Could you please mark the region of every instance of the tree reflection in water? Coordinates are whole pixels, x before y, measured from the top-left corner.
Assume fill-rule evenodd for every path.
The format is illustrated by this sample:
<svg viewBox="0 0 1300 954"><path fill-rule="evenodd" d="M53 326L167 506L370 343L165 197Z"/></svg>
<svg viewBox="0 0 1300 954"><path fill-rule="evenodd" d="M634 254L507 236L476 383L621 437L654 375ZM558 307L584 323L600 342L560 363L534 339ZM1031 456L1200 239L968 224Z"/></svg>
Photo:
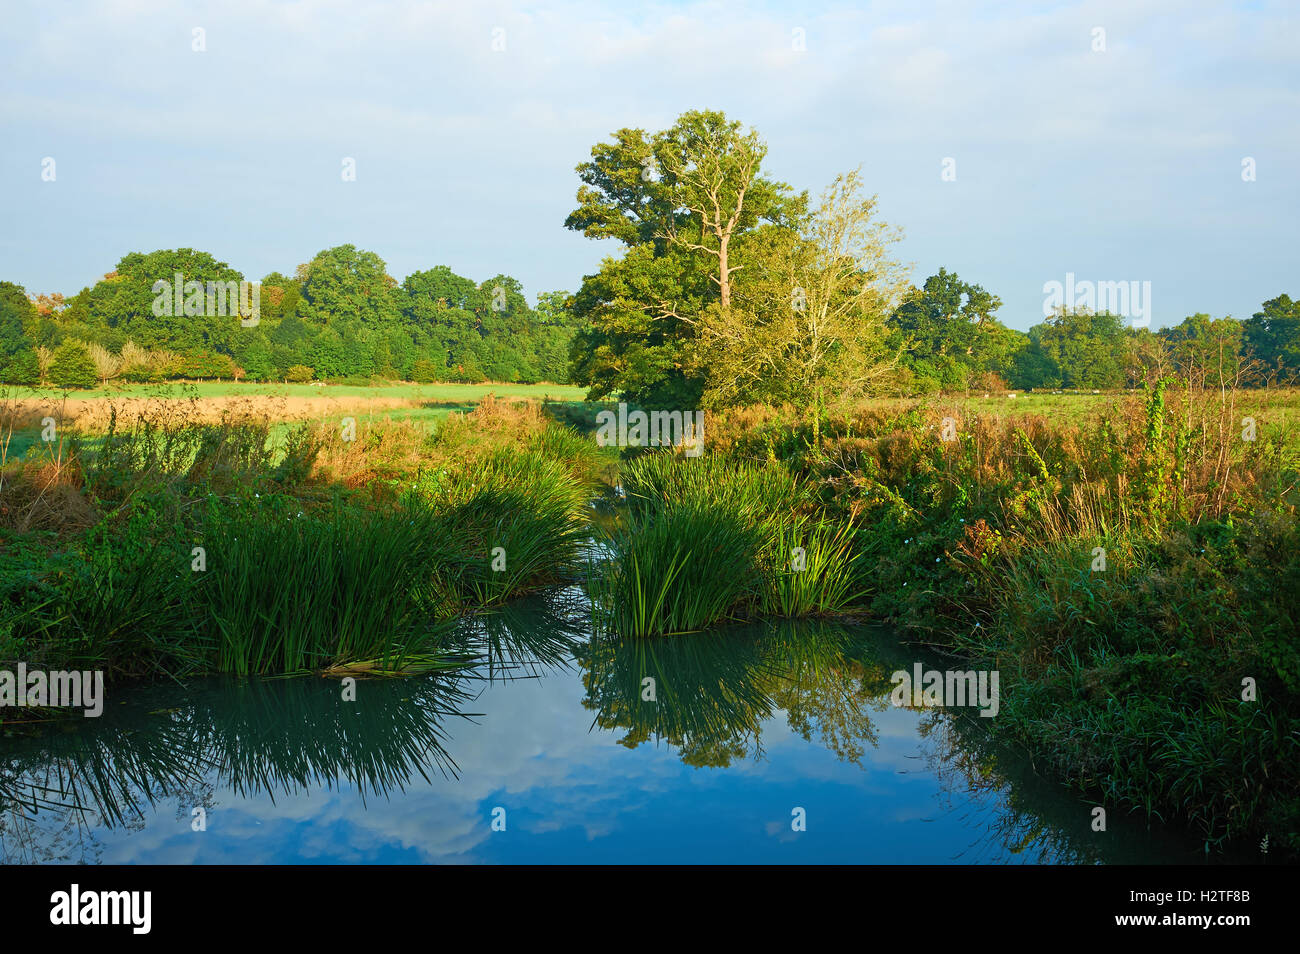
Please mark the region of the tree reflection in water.
<svg viewBox="0 0 1300 954"><path fill-rule="evenodd" d="M782 621L709 633L654 639L593 638L578 652L586 695L584 706L596 712L594 724L605 730L624 730L620 743L632 749L651 739L678 748L682 761L691 766L727 767L737 760L763 757L762 726L782 709L790 727L808 742L815 738L842 759L859 764L866 745L876 745L876 734L869 713L887 708L889 701L874 691L893 669L863 654L862 637L843 625L822 621Z"/></svg>
<svg viewBox="0 0 1300 954"><path fill-rule="evenodd" d="M354 791L361 801L403 793L408 785L455 782L460 772L451 751L456 721L491 717L475 711L488 688L521 679L548 680L565 700L580 676L583 707L594 713L593 727L613 733L630 750L649 742L668 745L687 766L716 769L765 758L764 737L783 721L795 735L862 769L880 744L878 725L890 715L891 673L928 659L887 632L829 621L776 622L654 640L589 639L585 597L577 590L561 590L467 620L457 632L455 650L479 657L474 667L402 680L367 681L357 704L343 702L339 684L331 680L203 681L188 689L160 688L132 692L129 704L101 719L7 733L0 755L0 862L98 861L101 831L145 828L150 810L174 798L178 820L187 823L194 807L214 810L220 793L271 801L317 789ZM1151 860L1145 832L1129 837L1122 819L1109 819L1113 837L1100 838L1090 829L1087 804L1036 777L1030 764L991 740L986 721L968 713L931 709L909 726L919 771L938 780L937 809L959 819L972 841L955 845L952 860L1075 863ZM618 784L604 756L591 764L617 803ZM869 786L862 788L863 811L877 811ZM899 772L887 759L873 763L877 771ZM1186 850L1186 839L1174 840L1167 855Z"/></svg>

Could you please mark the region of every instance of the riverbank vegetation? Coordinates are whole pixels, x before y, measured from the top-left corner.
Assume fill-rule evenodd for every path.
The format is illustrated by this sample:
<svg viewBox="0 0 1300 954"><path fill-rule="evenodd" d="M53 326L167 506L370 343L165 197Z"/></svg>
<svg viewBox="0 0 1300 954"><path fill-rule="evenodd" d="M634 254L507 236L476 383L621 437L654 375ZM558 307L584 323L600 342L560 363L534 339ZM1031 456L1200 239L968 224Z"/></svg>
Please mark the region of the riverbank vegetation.
<svg viewBox="0 0 1300 954"><path fill-rule="evenodd" d="M210 423L173 415L168 404L125 421L113 416L103 434L70 433L5 466L0 590L0 659L46 669L103 669L112 677L215 673L392 672L442 665L442 622L575 575L597 460L592 446L549 420L535 405L515 406L490 400L434 432L410 422L378 422L348 435L325 425L302 425L272 450L268 420L251 415Z"/></svg>
<svg viewBox="0 0 1300 954"><path fill-rule="evenodd" d="M754 486L784 486L785 510L816 515L782 545L803 540L812 558L820 528L834 528L852 543L829 560L859 599L820 608L858 610L894 623L913 639L952 655L957 667L999 670L1004 702L990 730L1028 750L1044 771L1110 804L1196 828L1208 845L1271 833L1272 843L1294 852L1300 813L1300 547L1297 432L1262 421L1244 434L1236 394L1170 389L1161 383L1143 397L1123 400L1081 422L913 404L847 408L816 421L793 408L751 407L713 416L708 423L712 457L634 462L629 474L691 468L712 499L725 500ZM640 590L687 589L672 563L663 559ZM720 572L694 578L711 595L745 586ZM697 535L680 550L708 553L712 528L679 527ZM762 586L762 561L748 555L740 579ZM690 500L691 476L676 481L674 496ZM666 515L674 510L665 495L650 493Z"/></svg>

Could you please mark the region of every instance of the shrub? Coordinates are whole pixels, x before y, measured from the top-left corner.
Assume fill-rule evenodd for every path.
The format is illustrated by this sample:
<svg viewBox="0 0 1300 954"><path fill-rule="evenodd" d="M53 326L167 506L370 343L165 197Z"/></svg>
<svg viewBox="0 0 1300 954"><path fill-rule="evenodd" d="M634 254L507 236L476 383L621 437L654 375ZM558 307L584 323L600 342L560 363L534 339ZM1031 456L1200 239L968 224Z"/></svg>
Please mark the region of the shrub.
<svg viewBox="0 0 1300 954"><path fill-rule="evenodd" d="M221 354L203 354L185 357L181 363L181 376L194 379L208 379L231 380L242 376L243 372L229 355Z"/></svg>
<svg viewBox="0 0 1300 954"><path fill-rule="evenodd" d="M132 383L154 383L161 380L161 376L156 368L146 365L132 365L123 372L123 380Z"/></svg>
<svg viewBox="0 0 1300 954"><path fill-rule="evenodd" d="M309 383L315 379L315 372L312 368L301 365L293 365L286 370L286 381L290 383Z"/></svg>
<svg viewBox="0 0 1300 954"><path fill-rule="evenodd" d="M36 352L29 350L25 350L18 353L3 370L2 379L4 383L32 387L38 386L41 380L39 361Z"/></svg>
<svg viewBox="0 0 1300 954"><path fill-rule="evenodd" d="M426 359L420 359L415 362L412 369L412 380L418 383L432 383L438 380L437 369L433 362Z"/></svg>
<svg viewBox="0 0 1300 954"><path fill-rule="evenodd" d="M63 388L83 388L87 389L95 387L99 380L97 369L90 355L84 347L77 343L69 341L59 346L55 351L50 365L49 378L56 385Z"/></svg>

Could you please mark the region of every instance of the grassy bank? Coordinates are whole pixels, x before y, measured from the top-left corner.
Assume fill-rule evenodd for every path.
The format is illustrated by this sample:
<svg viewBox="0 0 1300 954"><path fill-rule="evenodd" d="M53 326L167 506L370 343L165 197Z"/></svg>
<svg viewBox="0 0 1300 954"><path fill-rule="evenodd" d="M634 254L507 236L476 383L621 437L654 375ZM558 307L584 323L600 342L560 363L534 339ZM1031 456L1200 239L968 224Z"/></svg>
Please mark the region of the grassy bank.
<svg viewBox="0 0 1300 954"><path fill-rule="evenodd" d="M184 417L164 402L124 419L112 414L102 433L71 431L0 470L0 668L102 669L110 678L213 673L387 673L455 664L442 650L447 621L576 574L596 460L593 447L530 405L510 405L487 399L469 414L453 415L436 432L410 422L359 422L354 435L322 424L302 424L277 443L267 416L228 415L216 423Z"/></svg>
<svg viewBox="0 0 1300 954"><path fill-rule="evenodd" d="M992 730L1029 750L1042 770L1098 798L1099 803L1194 827L1211 847L1228 839L1269 836L1275 850L1300 850L1300 582L1297 445L1286 416L1261 414L1250 434L1235 394L1174 392L1159 388L1074 421L1025 415L963 413L957 406L868 406L822 420L815 438L812 422L788 411L751 409L711 421L710 446L724 459L787 471L815 493L823 519L850 527L866 609L972 666L1001 671L1003 703Z"/></svg>

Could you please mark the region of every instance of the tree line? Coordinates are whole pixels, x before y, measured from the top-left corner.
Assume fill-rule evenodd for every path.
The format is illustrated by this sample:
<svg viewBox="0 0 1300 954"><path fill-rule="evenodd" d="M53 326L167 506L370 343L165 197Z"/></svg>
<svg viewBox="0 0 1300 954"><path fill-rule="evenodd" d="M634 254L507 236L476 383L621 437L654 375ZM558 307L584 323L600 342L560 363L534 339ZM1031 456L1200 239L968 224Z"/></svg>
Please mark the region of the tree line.
<svg viewBox="0 0 1300 954"><path fill-rule="evenodd" d="M943 268L917 287L891 253L901 233L880 219L857 171L838 176L816 200L765 174L766 145L754 131L716 111L689 111L666 130L619 129L576 168L581 184L565 227L623 247L584 279L578 293L550 292L530 307L517 280L503 274L478 283L442 266L410 275L399 285L376 253L345 245L323 251L289 276L274 271L260 282L260 314L255 325L209 308L153 308L159 288L178 276L199 286L238 283L244 276L205 252L183 249L127 254L105 278L66 301L59 295L28 296L20 286L0 281L0 381L81 386L111 380L145 381L180 377L264 380L569 381L586 386L591 400L618 396L646 407L684 408L758 402L808 404L863 395L1007 389L1109 389L1135 387L1172 375L1205 385L1291 383L1300 375L1300 302L1279 294L1244 321L1197 314L1164 329L1137 328L1117 314L1065 307L1023 333L998 319L1001 298Z"/></svg>
<svg viewBox="0 0 1300 954"><path fill-rule="evenodd" d="M529 304L517 279L502 274L478 283L442 266L411 274L400 284L387 273L385 263L376 253L345 245L323 251L288 276L274 271L256 287L257 316L243 319L235 309L218 307L213 292L244 281L244 275L206 252L183 249L128 254L101 280L67 300L60 295L29 296L20 285L0 281L0 376L7 384L87 386L118 379L137 382L182 378L246 379L256 381L365 380L563 382L568 378L568 349L575 330L565 292L542 293L535 308ZM168 295L174 276L197 295L158 305Z"/></svg>

